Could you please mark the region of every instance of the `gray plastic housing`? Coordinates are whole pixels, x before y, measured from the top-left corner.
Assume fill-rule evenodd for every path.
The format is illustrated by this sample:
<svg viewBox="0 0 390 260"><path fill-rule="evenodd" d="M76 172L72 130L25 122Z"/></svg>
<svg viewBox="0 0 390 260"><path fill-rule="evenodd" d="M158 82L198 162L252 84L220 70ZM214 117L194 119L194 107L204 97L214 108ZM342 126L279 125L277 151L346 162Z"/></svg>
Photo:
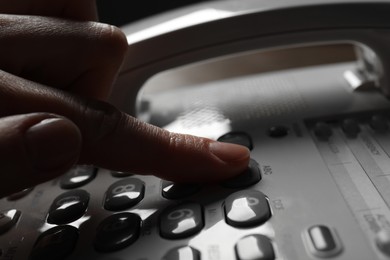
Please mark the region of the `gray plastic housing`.
<svg viewBox="0 0 390 260"><path fill-rule="evenodd" d="M127 36L129 44L128 54L110 100L129 114L136 115L136 100L137 94L145 81L156 73L179 66L223 55L257 49L279 48L294 45L321 44L329 42L349 42L366 46L373 50L377 57L370 61L371 70L375 73L380 87L385 95L389 95L389 84L386 75L389 70L390 54L388 48L390 41L390 36L388 30L390 26L390 1L336 0L301 0L269 1L249 0L245 1L213 1L168 13L148 20L127 26L123 28Z"/></svg>

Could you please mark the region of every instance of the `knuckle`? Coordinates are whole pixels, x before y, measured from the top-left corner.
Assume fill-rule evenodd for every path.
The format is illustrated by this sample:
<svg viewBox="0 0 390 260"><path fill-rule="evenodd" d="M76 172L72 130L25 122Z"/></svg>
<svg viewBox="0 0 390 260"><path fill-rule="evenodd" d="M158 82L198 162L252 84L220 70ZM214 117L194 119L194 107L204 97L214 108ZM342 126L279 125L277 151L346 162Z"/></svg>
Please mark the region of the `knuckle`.
<svg viewBox="0 0 390 260"><path fill-rule="evenodd" d="M92 144L100 142L105 139L109 138L116 133L122 124L124 118L124 114L113 106L107 103L101 101L95 100L85 100L81 105L81 109L82 113L81 120L84 122L80 122L82 135L84 140L88 144Z"/></svg>

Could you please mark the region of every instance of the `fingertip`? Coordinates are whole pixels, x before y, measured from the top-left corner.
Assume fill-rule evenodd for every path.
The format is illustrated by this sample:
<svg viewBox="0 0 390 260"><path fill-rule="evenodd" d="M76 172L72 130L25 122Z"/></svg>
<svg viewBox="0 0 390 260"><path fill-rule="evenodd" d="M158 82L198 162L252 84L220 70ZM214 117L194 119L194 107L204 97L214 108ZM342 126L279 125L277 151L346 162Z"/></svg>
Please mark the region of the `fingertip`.
<svg viewBox="0 0 390 260"><path fill-rule="evenodd" d="M227 143L221 142L210 142L209 145L209 151L219 159L228 164L241 164L249 161L250 156L250 152L248 148L244 146L236 144Z"/></svg>

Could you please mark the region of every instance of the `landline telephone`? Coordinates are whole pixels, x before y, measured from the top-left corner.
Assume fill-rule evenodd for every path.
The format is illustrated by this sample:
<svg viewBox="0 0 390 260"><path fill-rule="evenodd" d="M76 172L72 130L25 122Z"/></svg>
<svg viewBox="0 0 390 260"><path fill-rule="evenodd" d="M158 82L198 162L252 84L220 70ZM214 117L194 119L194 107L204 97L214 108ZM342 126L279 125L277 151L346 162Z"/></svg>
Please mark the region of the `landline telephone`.
<svg viewBox="0 0 390 260"><path fill-rule="evenodd" d="M88 165L76 166L62 177L0 200L0 259L132 259L136 260L169 259L228 260L267 259L352 259L357 260L390 259L390 132L389 126L390 64L390 1L328 0L302 0L270 1L247 0L243 1L213 1L180 9L123 27L129 41L129 53L110 100L124 111L172 131L195 134L248 146L251 150L251 161L245 176L213 186L181 185L167 182L151 176L140 176L98 168ZM289 51L303 50L305 46L321 47L329 44L334 47L347 45L356 51L357 59L353 61L347 59L342 62L229 77L176 88L169 84L164 91L140 88L145 85L163 85L164 73L151 77L163 71L171 73L173 68L196 63L194 72L189 65L183 68L192 75L206 64L233 61L238 71L246 64L237 62L236 54L255 59L270 51L276 53L281 49ZM173 70L174 75L182 76L183 70Z"/></svg>

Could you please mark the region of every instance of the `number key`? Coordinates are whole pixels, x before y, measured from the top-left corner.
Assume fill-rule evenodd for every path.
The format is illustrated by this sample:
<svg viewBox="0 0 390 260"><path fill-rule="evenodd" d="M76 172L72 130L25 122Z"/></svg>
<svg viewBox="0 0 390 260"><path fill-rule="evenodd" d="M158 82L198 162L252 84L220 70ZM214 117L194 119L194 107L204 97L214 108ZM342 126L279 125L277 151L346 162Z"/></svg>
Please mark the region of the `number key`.
<svg viewBox="0 0 390 260"><path fill-rule="evenodd" d="M115 211L124 210L129 208L135 205L143 199L145 187L143 182L135 178L127 178L116 182L109 187L106 193L104 205L104 208L111 211Z"/></svg>
<svg viewBox="0 0 390 260"><path fill-rule="evenodd" d="M174 207L169 208L162 213L160 221L160 228L161 236L165 238L171 239L175 239L184 238L191 236L199 232L203 228L203 224L202 209L200 205L195 203L184 203Z"/></svg>

